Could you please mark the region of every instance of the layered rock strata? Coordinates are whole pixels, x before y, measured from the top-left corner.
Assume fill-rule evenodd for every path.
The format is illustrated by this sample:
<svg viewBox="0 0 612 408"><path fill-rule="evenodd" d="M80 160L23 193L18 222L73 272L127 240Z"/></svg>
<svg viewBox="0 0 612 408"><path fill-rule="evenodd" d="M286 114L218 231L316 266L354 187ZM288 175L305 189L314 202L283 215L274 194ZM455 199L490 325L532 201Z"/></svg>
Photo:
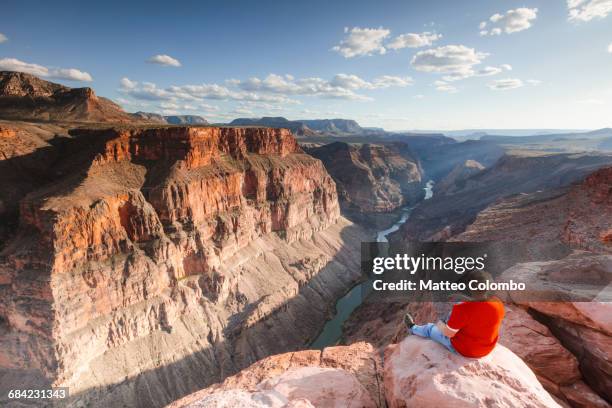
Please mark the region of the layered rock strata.
<svg viewBox="0 0 612 408"><path fill-rule="evenodd" d="M414 158L406 145L402 143L386 144L367 144L357 145L340 142L336 142L322 146L307 149L308 153L323 161L326 168L336 182L340 198L340 202L343 212L353 220L367 224L377 225L377 216L387 214L403 206L416 203L424 196L421 170L418 159ZM378 227L384 230L384 225Z"/></svg>
<svg viewBox="0 0 612 408"><path fill-rule="evenodd" d="M445 189L445 194L434 195L432 199L422 202L412 213L410 218L396 235L395 239L404 238L418 240L444 240L463 232L470 224L474 223L479 213L491 205L509 197L559 189L581 181L587 176L600 168L612 165L612 155L595 153L585 154L540 154L515 152L507 154L496 162L496 164L465 179L461 183ZM531 218L539 216L532 213Z"/></svg>
<svg viewBox="0 0 612 408"><path fill-rule="evenodd" d="M92 88L71 88L58 84L46 81L27 73L8 71L0 71L0 117L5 119L20 120L66 121L87 122L103 122L126 123L136 121L118 105L109 99L97 96Z"/></svg>
<svg viewBox="0 0 612 408"><path fill-rule="evenodd" d="M71 388L70 406L159 406L212 383L269 354L292 350L309 343L321 328L335 300L360 278L358 251L363 232L340 216L335 184L319 161L303 153L287 129L189 128L75 130L48 182L34 187L19 203L19 226L0 249L0 361L3 388L26 378Z"/></svg>

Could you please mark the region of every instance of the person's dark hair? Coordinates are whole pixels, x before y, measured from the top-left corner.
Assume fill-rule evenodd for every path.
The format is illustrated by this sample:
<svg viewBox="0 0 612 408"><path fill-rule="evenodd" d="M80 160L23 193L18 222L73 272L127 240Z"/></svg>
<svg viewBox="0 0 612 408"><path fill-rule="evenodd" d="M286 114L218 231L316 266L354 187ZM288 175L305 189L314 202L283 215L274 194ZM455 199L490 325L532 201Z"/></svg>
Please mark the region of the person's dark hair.
<svg viewBox="0 0 612 408"><path fill-rule="evenodd" d="M476 281L476 284L490 282L495 281L491 274L483 270L472 270L464 275L461 280L468 286L468 291L471 297L476 300L484 300L490 298L493 294L489 291L485 290L469 289L469 282Z"/></svg>

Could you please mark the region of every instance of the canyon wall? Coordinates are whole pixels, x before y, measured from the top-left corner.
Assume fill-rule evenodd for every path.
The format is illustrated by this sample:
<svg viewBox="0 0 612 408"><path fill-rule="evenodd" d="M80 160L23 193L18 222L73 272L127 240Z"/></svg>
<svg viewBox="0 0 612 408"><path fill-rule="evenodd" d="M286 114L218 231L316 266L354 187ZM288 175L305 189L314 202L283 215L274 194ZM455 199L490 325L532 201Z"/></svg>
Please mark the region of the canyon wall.
<svg viewBox="0 0 612 408"><path fill-rule="evenodd" d="M400 142L385 144L352 144L341 142L335 142L326 145L307 149L308 153L322 161L338 186L339 198L343 213L355 221L380 229L386 228L387 218L393 220L398 217L388 215L403 206L416 203L424 197L422 174L419 162L412 154L406 144Z"/></svg>
<svg viewBox="0 0 612 408"><path fill-rule="evenodd" d="M432 198L421 203L412 213L410 218L392 238L399 239L403 238L426 241L443 240L460 233L475 220L479 212L498 201L511 196L532 193L542 190L552 190L564 187L580 181L589 174L598 169L612 164L612 155L596 152L576 154L547 154L528 152L510 152L503 156L492 166L476 172L470 176L456 181L460 182L449 185L446 180L443 187Z"/></svg>
<svg viewBox="0 0 612 408"><path fill-rule="evenodd" d="M334 301L360 279L358 245L365 237L363 231L340 216L335 184L320 161L304 154L289 131L281 129L207 128L122 128L72 131L57 160L48 160L49 181L35 186L18 202L18 225L5 239L0 250L0 372L3 388L28 381L70 387L69 406L160 406L214 382L267 355L303 347L316 336L333 307Z"/></svg>
<svg viewBox="0 0 612 408"><path fill-rule="evenodd" d="M555 284L556 291L566 294L568 299L576 299L576 292L583 284L603 288L594 299L585 298L582 302L546 302L509 295L510 312L504 324L509 335L501 340L531 365L550 392L564 399L572 406L606 407L612 399L610 375L612 371L612 301L612 177L612 167L605 167L590 174L580 183L566 188L535 192L507 198L485 209L463 233L450 239L454 241L529 241L533 249L539 252L539 247L551 242L560 242L573 249L572 253L561 259L519 264L504 272L499 280L515 279L531 282L531 287L537 284Z"/></svg>
<svg viewBox="0 0 612 408"><path fill-rule="evenodd" d="M507 269L499 279L528 283L529 291L544 285L552 287L566 299L577 299L578 295L587 294L586 288L596 289L597 298L584 298L582 302L551 302L500 293L505 302L506 313L500 334L500 343L518 355L534 372L545 388L564 407L608 407L611 401L612 343L611 329L612 301L612 239L612 166L595 170L573 185L528 193L516 194L498 201L477 214L474 221L461 233L445 237L448 241L467 242L507 242L510 249L515 242L528 242L533 257ZM388 301L383 293L372 293L352 314L343 326L343 343L348 344L361 341L370 342L381 349L406 336L402 317L409 311L418 322L435 321L447 315L452 305L444 303L397 301ZM572 178L607 156L577 155L563 161L553 158L558 164L547 173L535 175L522 183L550 182L559 183ZM558 259L551 259L545 254L550 245L566 246L567 252ZM480 181L482 171L464 180L467 185ZM508 183L507 175L497 168L496 173L501 175L500 182ZM536 158L537 162L552 158ZM489 185L494 186L492 174ZM455 196L449 195L445 199L450 200Z"/></svg>

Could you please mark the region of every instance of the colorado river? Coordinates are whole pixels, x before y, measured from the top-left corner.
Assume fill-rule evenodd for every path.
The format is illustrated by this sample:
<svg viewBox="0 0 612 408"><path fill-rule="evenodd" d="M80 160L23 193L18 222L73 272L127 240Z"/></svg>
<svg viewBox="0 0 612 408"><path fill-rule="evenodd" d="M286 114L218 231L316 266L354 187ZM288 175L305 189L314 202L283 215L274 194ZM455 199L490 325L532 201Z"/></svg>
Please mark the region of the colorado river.
<svg viewBox="0 0 612 408"><path fill-rule="evenodd" d="M344 323L355 309L359 306L372 289L369 281L366 280L352 288L349 292L337 301L336 306L336 313L331 320L327 321L322 331L310 347L314 349L319 349L336 344L342 336L342 327ZM410 214L415 206L403 208L401 218L389 228L378 232L376 238L377 242L388 242L387 236L396 231L409 219ZM424 188L425 192L425 200L430 199L433 195L433 180L429 180Z"/></svg>

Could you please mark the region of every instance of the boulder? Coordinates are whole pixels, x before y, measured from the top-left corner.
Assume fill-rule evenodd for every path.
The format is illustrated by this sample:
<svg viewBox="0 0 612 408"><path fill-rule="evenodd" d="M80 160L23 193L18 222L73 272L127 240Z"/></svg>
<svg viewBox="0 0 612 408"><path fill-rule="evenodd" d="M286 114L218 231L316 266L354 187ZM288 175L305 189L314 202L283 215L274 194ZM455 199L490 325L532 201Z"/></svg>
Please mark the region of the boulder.
<svg viewBox="0 0 612 408"><path fill-rule="evenodd" d="M567 299L573 301L544 301L532 294L509 293L509 298L516 304L526 309L558 339L559 343L576 357L584 381L601 397L609 401L612 401L612 319L612 294L609 284L612 278L612 254L595 254L577 251L561 260L518 264L504 272L498 280L512 279L529 283L530 291L547 300L553 295L561 299ZM564 354L559 354L548 359L556 364L562 364ZM535 343L519 347L525 351L533 348ZM529 364L538 372L532 364L535 360L531 359ZM547 358L541 355L537 359ZM547 368L546 373L552 372Z"/></svg>
<svg viewBox="0 0 612 408"><path fill-rule="evenodd" d="M546 390L556 397L573 407L609 407L608 403L583 382L583 378L577 358L561 344L548 327L537 321L525 309L512 305L506 305L506 315L502 325L500 343L518 355L534 372ZM569 304L559 304L561 308Z"/></svg>
<svg viewBox="0 0 612 408"><path fill-rule="evenodd" d="M381 388L382 378L380 356L371 344L361 342L346 346L329 347L322 350L307 350L271 356L261 360L224 381L189 395L171 404L166 408L205 407L259 407L258 403L265 401L269 406L295 407L384 407L384 394Z"/></svg>
<svg viewBox="0 0 612 408"><path fill-rule="evenodd" d="M388 407L392 408L409 407L474 407L479 406L502 407L557 407L561 406L545 390L538 380L536 376L522 360L504 346L499 345L488 355L479 359L473 359L450 353L443 347L429 340L411 336L397 344L389 346L385 351L384 385Z"/></svg>
<svg viewBox="0 0 612 408"><path fill-rule="evenodd" d="M246 407L251 408L307 408L311 407L324 408L358 408L377 407L367 391L353 374L341 369L314 367L304 367L287 371L280 375L264 381L258 385L256 391L250 392L236 389L216 392L185 406L191 408L201 407L214 408Z"/></svg>

